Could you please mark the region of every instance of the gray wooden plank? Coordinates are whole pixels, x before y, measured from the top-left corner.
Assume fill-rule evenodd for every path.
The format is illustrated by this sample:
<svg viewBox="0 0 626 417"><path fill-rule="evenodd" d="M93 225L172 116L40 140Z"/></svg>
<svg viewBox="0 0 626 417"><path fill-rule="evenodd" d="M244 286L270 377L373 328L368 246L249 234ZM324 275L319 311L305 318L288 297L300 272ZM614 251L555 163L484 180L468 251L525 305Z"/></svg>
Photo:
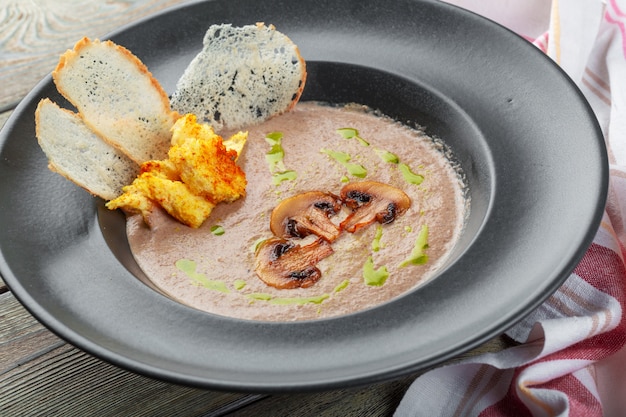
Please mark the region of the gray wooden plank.
<svg viewBox="0 0 626 417"><path fill-rule="evenodd" d="M10 0L2 3L0 14L0 78L0 112L13 108L43 77L51 72L57 64L59 55L83 37L99 38L119 27L174 5L189 2L189 0L149 0L131 1L113 0L107 1L79 0L72 2L71 6L62 1L43 1L31 2Z"/></svg>
<svg viewBox="0 0 626 417"><path fill-rule="evenodd" d="M256 395L211 391L176 385L134 374L102 361L76 348L60 339L35 320L10 293L0 294L0 416L36 416L40 415L85 416L89 415L108 416L130 415L137 416L196 416L221 415L262 398Z"/></svg>
<svg viewBox="0 0 626 417"><path fill-rule="evenodd" d="M12 110L8 110L0 113L0 129L2 128L12 112ZM2 278L2 276L0 276L0 294L4 293L4 292L8 291L8 289L5 283Z"/></svg>

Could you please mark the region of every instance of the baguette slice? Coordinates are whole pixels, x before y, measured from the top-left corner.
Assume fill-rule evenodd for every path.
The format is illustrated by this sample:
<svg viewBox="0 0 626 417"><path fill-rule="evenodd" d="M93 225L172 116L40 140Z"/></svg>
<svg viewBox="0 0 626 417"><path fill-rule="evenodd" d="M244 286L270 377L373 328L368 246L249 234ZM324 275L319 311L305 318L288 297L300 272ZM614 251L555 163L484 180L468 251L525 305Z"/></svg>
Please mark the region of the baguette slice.
<svg viewBox="0 0 626 417"><path fill-rule="evenodd" d="M170 107L168 97L158 82L139 59L125 48L108 41L90 40L84 37L71 49L64 53L52 75L58 91L75 106L85 122L91 129L112 145L126 153L131 159L140 164L148 160L164 159L170 146L171 134L170 130L178 116Z"/></svg>
<svg viewBox="0 0 626 417"><path fill-rule="evenodd" d="M297 47L288 37L276 30L272 25L259 24L235 27L229 24L214 25L209 28L203 39L203 49L191 62L178 82L176 90L171 99L172 108L182 114L189 113L195 114L199 121L211 124L215 130L228 129L238 129L254 124L291 109L298 101L303 91L306 79L306 65Z"/></svg>
<svg viewBox="0 0 626 417"><path fill-rule="evenodd" d="M50 169L58 173L95 195L107 200L111 200L122 194L122 187L131 183L138 173L140 167L122 152L104 141L87 126L79 115L68 110L61 108L49 99L45 98L40 101L35 113L36 135L40 146L48 158Z"/></svg>

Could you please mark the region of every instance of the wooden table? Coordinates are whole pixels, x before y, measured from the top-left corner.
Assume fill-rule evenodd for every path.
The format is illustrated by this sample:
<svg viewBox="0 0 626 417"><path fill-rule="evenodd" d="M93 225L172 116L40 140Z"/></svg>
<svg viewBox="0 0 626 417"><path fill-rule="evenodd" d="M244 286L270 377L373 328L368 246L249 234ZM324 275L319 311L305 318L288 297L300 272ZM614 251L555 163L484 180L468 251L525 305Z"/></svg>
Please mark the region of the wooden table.
<svg viewBox="0 0 626 417"><path fill-rule="evenodd" d="M175 385L131 373L97 359L65 342L49 331L26 311L0 278L0 416L300 416L390 416L416 375L409 375L401 379L371 386L318 393L269 395L247 394L211 391ZM97 38L122 25L188 0L137 0L133 2L118 0L76 0L71 2L62 0L0 0L0 127L9 119L12 110L33 86L54 68L60 54L83 36ZM454 360L488 351L498 351L511 343L503 337L499 337Z"/></svg>

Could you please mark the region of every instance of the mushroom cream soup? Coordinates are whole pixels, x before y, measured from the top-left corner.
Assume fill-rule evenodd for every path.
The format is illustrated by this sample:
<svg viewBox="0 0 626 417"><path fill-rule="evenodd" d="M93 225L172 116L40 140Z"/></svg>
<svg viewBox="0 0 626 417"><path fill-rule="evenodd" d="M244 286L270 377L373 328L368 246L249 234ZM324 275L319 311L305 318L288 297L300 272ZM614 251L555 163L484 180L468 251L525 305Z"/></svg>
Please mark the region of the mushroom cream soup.
<svg viewBox="0 0 626 417"><path fill-rule="evenodd" d="M131 249L138 264L157 287L172 298L195 308L216 314L251 320L288 321L324 318L356 312L384 303L423 283L437 272L461 234L468 205L460 172L449 160L440 144L418 131L358 106L335 107L311 103L299 103L293 110L250 128L247 145L238 161L248 180L245 197L233 203L218 205L201 228L195 229L182 225L163 212L157 210L150 229L139 214L128 218L127 231ZM276 239L269 225L273 210L288 198L313 191L339 197L344 188L359 188L359 183L372 182L395 189L410 200L410 205L390 222L375 222L350 232L343 229L330 243L324 241L327 252L315 261L321 277L307 287L280 289L263 283L255 271L255 255L268 239ZM303 247L315 241L315 236L288 239ZM329 219L338 225L350 210L343 206L338 214Z"/></svg>

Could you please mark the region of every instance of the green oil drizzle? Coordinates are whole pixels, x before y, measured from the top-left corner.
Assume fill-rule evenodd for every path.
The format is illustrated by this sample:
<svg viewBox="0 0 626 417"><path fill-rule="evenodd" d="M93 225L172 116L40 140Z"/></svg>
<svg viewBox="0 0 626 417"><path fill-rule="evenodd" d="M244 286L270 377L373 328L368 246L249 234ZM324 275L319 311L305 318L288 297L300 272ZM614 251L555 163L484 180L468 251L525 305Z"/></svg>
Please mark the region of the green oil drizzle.
<svg viewBox="0 0 626 417"><path fill-rule="evenodd" d="M291 170L286 170L286 171L274 173L272 177L273 186L274 185L278 185L284 181L291 181L297 179L297 174L295 171Z"/></svg>
<svg viewBox="0 0 626 417"><path fill-rule="evenodd" d="M382 286L385 282L389 276L389 273L386 266L382 266L377 269L374 268L373 259L370 255L364 264L362 272L365 284L372 286Z"/></svg>
<svg viewBox="0 0 626 417"><path fill-rule="evenodd" d="M179 270L183 272L195 283L204 287L208 289L217 291L225 293L229 293L230 291L222 281L218 281L210 280L203 274L197 272L196 270L197 266L196 262L191 260L185 259L181 259L176 261L175 265Z"/></svg>
<svg viewBox="0 0 626 417"><path fill-rule="evenodd" d="M354 139L358 140L361 145L365 146L369 146L370 144L360 136L358 130L353 128L345 127L347 128L341 128L337 129L337 133L339 133L343 138L348 139Z"/></svg>
<svg viewBox="0 0 626 417"><path fill-rule="evenodd" d="M365 178L367 175L367 171L363 166L356 164L348 164L347 163L346 168L350 174L356 177L361 178Z"/></svg>
<svg viewBox="0 0 626 417"><path fill-rule="evenodd" d="M246 297L252 300L267 301L271 300L274 297L270 294L264 293L251 293L246 295Z"/></svg>
<svg viewBox="0 0 626 417"><path fill-rule="evenodd" d="M424 178L422 175L416 174L412 172L409 166L403 163L399 163L398 167L402 174L405 181L410 184L419 185L423 182Z"/></svg>
<svg viewBox="0 0 626 417"><path fill-rule="evenodd" d="M246 285L246 281L242 280L235 280L233 284L234 288L239 291L240 290L242 290Z"/></svg>
<svg viewBox="0 0 626 417"><path fill-rule="evenodd" d="M265 155L266 162L268 163L269 171L273 174L272 181L275 186L279 185L284 181L291 181L297 179L297 173L292 170L287 170L284 164L284 151L282 144L283 134L280 132L271 132L265 136L266 142L271 146L269 151Z"/></svg>
<svg viewBox="0 0 626 417"><path fill-rule="evenodd" d="M383 231L382 225L378 224L380 225L377 225L376 233L372 242L371 247L372 251L374 252L378 252L381 248L381 242L380 242L382 237Z"/></svg>
<svg viewBox="0 0 626 417"><path fill-rule="evenodd" d="M398 164L399 162L399 157L396 155L392 153L385 150L378 149L374 149L382 161L388 163Z"/></svg>
<svg viewBox="0 0 626 417"><path fill-rule="evenodd" d="M284 169L283 159L284 157L284 151L281 145L279 144L277 145L273 145L270 149L265 156L267 162L269 166L269 169L272 173L278 169Z"/></svg>
<svg viewBox="0 0 626 417"><path fill-rule="evenodd" d="M404 163L400 163L399 157L395 154L385 150L379 149L374 149L380 158L383 162L390 163L398 165L398 168L402 174L403 178L407 183L415 185L420 185L424 180L424 176L414 173L408 165ZM420 165L420 168L423 168L423 165Z"/></svg>
<svg viewBox="0 0 626 417"><path fill-rule="evenodd" d="M326 154L332 158L339 163L343 165L350 174L356 177L361 178L365 178L367 175L367 170L361 165L350 162L351 156L344 152L330 150L326 149L322 149L321 152Z"/></svg>
<svg viewBox="0 0 626 417"><path fill-rule="evenodd" d="M253 301L265 301L275 305L302 305L311 303L314 304L320 304L331 296L328 294L324 294L316 296L306 297L274 297L273 295L265 293L250 293L245 296Z"/></svg>
<svg viewBox="0 0 626 417"><path fill-rule="evenodd" d="M282 142L283 134L280 132L273 132L266 135L265 139L267 143L271 146L270 150L265 154L266 162L268 163L270 172L276 171L277 169L284 170L283 160L284 158L284 150L282 146Z"/></svg>
<svg viewBox="0 0 626 417"><path fill-rule="evenodd" d="M320 304L324 301L330 297L329 294L323 294L318 296L304 297L299 298L295 297L291 298L274 298L269 300L270 304L281 305L302 305L311 303L314 304Z"/></svg>
<svg viewBox="0 0 626 417"><path fill-rule="evenodd" d="M275 131L277 132L272 132L267 134L265 138L267 142L271 145L272 145L276 143L280 144L281 141L283 137L283 133L281 132Z"/></svg>
<svg viewBox="0 0 626 417"><path fill-rule="evenodd" d="M215 225L210 228L211 233L216 236L220 236L224 234L225 233L225 229L220 225Z"/></svg>
<svg viewBox="0 0 626 417"><path fill-rule="evenodd" d="M416 240L414 247L411 253L407 259L400 263L399 267L405 267L411 265L419 265L424 264L428 262L428 255L424 252L428 247L428 226L424 225L421 229Z"/></svg>
<svg viewBox="0 0 626 417"><path fill-rule="evenodd" d="M256 252L258 248L263 242L267 240L267 238L259 238L252 244L250 249L252 253L256 253Z"/></svg>
<svg viewBox="0 0 626 417"><path fill-rule="evenodd" d="M333 291L335 293L337 293L347 288L350 283L350 281L348 280L344 280L335 287Z"/></svg>

